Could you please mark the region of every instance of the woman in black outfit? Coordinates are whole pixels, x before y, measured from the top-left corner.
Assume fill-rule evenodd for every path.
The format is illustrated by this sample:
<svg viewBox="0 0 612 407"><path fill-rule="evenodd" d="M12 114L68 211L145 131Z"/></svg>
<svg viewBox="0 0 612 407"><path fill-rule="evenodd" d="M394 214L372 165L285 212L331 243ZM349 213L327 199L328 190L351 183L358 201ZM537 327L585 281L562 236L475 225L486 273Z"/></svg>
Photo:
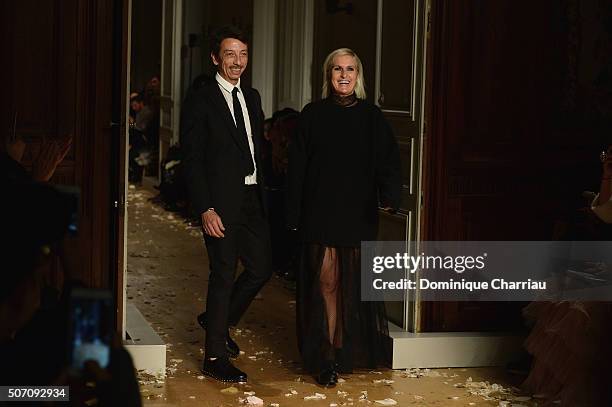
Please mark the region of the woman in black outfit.
<svg viewBox="0 0 612 407"><path fill-rule="evenodd" d="M376 240L379 206L391 212L399 207L401 184L399 150L391 129L379 108L365 101L364 79L362 63L351 49L341 48L330 53L324 63L323 100L308 104L302 111L295 136L290 145L289 170L288 227L298 231L304 244L297 284L297 327L298 345L306 368L315 375L321 385L336 385L338 373L350 373L354 367L373 367L385 357L387 324L383 303L361 301L360 280L360 242Z"/></svg>

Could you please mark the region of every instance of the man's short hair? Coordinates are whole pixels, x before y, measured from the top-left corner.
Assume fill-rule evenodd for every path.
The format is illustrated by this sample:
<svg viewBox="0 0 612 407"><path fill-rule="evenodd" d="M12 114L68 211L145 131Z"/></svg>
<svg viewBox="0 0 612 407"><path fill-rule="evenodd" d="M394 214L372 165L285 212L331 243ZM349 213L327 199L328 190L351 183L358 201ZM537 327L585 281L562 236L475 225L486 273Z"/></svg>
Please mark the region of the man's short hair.
<svg viewBox="0 0 612 407"><path fill-rule="evenodd" d="M144 102L144 97L139 93L137 93L130 98L130 103L135 102Z"/></svg>
<svg viewBox="0 0 612 407"><path fill-rule="evenodd" d="M231 25L225 25L217 29L211 34L210 41L210 50L214 55L219 56L221 43L224 40L228 38L233 38L238 40L248 45L248 40L246 36L243 31L236 27Z"/></svg>

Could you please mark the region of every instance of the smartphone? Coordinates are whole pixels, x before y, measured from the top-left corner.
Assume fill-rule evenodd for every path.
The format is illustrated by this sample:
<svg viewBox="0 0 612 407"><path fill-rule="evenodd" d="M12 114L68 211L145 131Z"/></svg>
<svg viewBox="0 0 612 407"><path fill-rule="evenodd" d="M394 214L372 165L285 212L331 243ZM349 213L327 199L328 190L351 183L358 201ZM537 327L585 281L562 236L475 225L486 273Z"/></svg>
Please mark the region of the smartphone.
<svg viewBox="0 0 612 407"><path fill-rule="evenodd" d="M112 322L113 308L112 296L109 290L76 288L71 291L70 301L69 346L68 354L70 366L73 373L77 374L83 370L85 362L94 361L102 368L108 367L110 360L111 341L113 330Z"/></svg>

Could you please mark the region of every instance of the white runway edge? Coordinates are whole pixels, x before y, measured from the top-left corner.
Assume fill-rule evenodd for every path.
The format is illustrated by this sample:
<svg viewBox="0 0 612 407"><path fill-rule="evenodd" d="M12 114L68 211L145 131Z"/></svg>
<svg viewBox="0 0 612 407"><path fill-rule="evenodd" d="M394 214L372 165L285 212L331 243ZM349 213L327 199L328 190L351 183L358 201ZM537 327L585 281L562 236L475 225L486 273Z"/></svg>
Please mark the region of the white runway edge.
<svg viewBox="0 0 612 407"><path fill-rule="evenodd" d="M417 333L406 332L394 324L389 323L389 335L393 344L393 350L392 369L421 368L472 367L503 366L519 354L524 340L524 336L492 332L439 332Z"/></svg>
<svg viewBox="0 0 612 407"><path fill-rule="evenodd" d="M127 338L123 344L130 354L137 370L143 370L147 373L160 377L164 377L166 373L166 346L162 339L149 324L134 304L127 302L126 311L126 328Z"/></svg>

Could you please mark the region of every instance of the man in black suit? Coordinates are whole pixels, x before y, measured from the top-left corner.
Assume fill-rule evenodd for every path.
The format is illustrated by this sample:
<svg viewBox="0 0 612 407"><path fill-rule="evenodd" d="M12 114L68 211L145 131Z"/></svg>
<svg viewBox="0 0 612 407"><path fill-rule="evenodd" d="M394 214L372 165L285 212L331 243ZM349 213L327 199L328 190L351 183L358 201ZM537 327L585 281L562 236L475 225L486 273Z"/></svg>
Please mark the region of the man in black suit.
<svg viewBox="0 0 612 407"><path fill-rule="evenodd" d="M197 321L206 329L205 354L202 372L221 381L234 382L246 381L247 375L232 365L228 357L239 355L238 345L229 337L228 326L236 324L258 292L271 276L269 231L266 219L262 177L259 156L263 134L263 115L259 93L254 89L241 86L240 78L248 63L248 46L244 35L234 27L223 27L213 34L211 44L211 57L218 70L213 81L204 85L192 95L188 114L183 115L181 127L181 140L186 181L191 194L193 208L201 217L210 268L206 313L199 316ZM239 258L244 266L244 272L235 280L236 266Z"/></svg>

